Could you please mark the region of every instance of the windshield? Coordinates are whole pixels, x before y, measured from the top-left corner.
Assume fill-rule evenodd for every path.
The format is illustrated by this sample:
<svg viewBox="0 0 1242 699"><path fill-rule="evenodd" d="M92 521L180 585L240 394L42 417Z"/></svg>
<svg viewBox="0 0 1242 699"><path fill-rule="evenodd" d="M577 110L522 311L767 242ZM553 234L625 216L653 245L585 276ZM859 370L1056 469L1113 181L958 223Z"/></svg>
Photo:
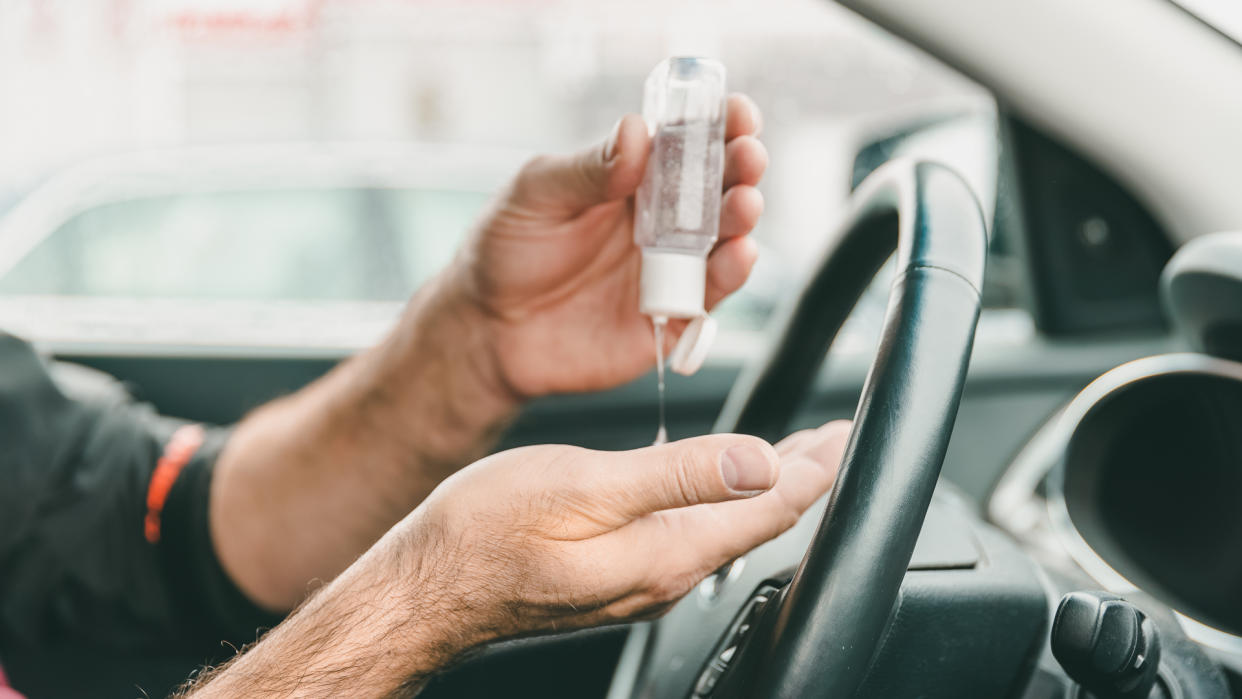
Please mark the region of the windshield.
<svg viewBox="0 0 1242 699"><path fill-rule="evenodd" d="M0 279L0 294L19 294L122 297L279 300L402 301L445 264L489 196L484 192L340 187L296 190L276 189L200 192L125 200L92 207L69 218Z"/></svg>

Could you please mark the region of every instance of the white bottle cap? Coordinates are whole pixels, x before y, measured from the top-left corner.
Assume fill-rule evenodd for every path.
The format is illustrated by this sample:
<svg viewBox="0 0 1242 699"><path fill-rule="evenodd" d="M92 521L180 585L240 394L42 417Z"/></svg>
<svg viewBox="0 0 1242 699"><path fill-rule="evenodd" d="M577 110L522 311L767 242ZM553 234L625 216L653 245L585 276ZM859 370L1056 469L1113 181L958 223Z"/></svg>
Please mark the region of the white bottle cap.
<svg viewBox="0 0 1242 699"><path fill-rule="evenodd" d="M639 309L643 314L654 317L679 318L696 318L705 314L704 303L706 276L706 258L693 254L643 249L642 256Z"/></svg>
<svg viewBox="0 0 1242 699"><path fill-rule="evenodd" d="M716 335L717 327L715 319L705 313L691 321L681 335L669 358L669 366L676 373L687 376L696 373L705 361Z"/></svg>

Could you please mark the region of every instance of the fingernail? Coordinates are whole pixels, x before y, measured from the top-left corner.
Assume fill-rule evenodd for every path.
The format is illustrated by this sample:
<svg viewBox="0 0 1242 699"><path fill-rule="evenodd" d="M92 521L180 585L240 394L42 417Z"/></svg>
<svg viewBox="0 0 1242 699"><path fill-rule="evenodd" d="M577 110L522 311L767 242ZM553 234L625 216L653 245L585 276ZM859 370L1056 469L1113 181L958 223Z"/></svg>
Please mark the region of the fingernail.
<svg viewBox="0 0 1242 699"><path fill-rule="evenodd" d="M723 452L721 459L721 470L726 485L734 491L743 492L764 491L773 486L773 468L766 456L760 449L750 444L731 447Z"/></svg>
<svg viewBox="0 0 1242 699"><path fill-rule="evenodd" d="M605 162L610 162L618 155L619 137L619 132L622 124L622 120L618 120L614 126L605 144L604 151L604 158Z"/></svg>

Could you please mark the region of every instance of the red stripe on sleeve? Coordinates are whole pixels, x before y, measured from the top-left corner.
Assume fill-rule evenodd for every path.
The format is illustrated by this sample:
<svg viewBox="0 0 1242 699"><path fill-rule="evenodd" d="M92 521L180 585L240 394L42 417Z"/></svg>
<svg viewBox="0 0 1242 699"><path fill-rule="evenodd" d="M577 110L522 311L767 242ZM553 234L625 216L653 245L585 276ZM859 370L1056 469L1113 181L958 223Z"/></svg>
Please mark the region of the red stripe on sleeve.
<svg viewBox="0 0 1242 699"><path fill-rule="evenodd" d="M144 534L147 541L153 544L159 541L161 533L161 514L169 493L180 472L203 443L205 432L201 425L186 425L176 431L167 444L151 476L147 496L147 510L144 522Z"/></svg>

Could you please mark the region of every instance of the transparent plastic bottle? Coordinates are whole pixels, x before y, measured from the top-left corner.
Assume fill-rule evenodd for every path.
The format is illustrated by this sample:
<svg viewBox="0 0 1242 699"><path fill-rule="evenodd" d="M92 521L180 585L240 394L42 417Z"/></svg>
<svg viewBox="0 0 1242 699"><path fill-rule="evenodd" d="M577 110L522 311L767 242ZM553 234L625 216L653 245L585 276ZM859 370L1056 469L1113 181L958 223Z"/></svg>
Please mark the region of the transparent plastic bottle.
<svg viewBox="0 0 1242 699"><path fill-rule="evenodd" d="M725 68L720 62L704 58L674 57L661 62L646 79L643 111L653 142L647 169L636 196L635 241L643 250L639 309L659 324L670 318L696 318L704 316L706 257L717 240L722 191L726 107Z"/></svg>

